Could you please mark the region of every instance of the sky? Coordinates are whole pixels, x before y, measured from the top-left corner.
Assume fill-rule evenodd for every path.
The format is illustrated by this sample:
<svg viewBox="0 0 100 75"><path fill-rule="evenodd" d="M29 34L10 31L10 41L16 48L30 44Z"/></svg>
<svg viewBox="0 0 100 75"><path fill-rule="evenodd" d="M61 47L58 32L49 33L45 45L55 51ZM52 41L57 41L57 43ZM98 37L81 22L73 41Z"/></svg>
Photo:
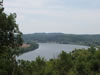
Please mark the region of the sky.
<svg viewBox="0 0 100 75"><path fill-rule="evenodd" d="M25 34L32 33L36 33L40 32L42 33L44 32L51 33L55 32L56 33L60 32L68 34L100 34L100 0L4 0L5 13L6 12L8 14L12 13L16 13L17 15L17 20L16 18L17 24L18 24L21 31Z"/></svg>

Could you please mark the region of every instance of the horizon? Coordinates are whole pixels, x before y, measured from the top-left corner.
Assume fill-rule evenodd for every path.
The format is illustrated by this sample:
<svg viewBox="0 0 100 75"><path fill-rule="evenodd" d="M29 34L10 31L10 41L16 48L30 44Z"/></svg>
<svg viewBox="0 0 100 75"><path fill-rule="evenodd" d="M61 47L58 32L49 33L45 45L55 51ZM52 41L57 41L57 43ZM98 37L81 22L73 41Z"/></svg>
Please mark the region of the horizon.
<svg viewBox="0 0 100 75"><path fill-rule="evenodd" d="M28 0L7 0L3 2L5 3L4 4L5 12L8 14L12 13L16 13L17 15L17 24L18 24L20 29L23 34L40 33L46 32L47 33L60 33L58 32L69 34L100 34L100 16L100 1L98 0L80 0L82 1L78 0L61 0Z"/></svg>
<svg viewBox="0 0 100 75"><path fill-rule="evenodd" d="M100 35L100 34L79 34L75 33L77 34L69 33L57 32L35 32L33 33L23 33L23 35L32 34L61 34L74 35Z"/></svg>

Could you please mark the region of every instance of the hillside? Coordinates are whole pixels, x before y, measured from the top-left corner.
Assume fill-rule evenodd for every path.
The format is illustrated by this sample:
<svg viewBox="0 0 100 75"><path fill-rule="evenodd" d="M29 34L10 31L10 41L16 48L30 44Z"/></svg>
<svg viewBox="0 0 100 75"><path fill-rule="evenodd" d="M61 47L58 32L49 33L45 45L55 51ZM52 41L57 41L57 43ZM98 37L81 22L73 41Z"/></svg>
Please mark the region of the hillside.
<svg viewBox="0 0 100 75"><path fill-rule="evenodd" d="M24 33L23 38L25 42L29 42L32 41L45 43L46 42L53 42L65 44L73 44L86 45L91 46L89 45L96 46L100 45L100 35L81 35L71 34L57 33L35 33L33 34L25 34Z"/></svg>

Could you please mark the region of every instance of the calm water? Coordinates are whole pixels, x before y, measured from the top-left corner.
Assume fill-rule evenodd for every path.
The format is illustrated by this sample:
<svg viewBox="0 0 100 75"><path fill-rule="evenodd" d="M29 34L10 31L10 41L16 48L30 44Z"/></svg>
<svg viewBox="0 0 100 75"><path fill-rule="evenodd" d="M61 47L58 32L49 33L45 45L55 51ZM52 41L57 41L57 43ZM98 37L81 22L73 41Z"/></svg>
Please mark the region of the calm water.
<svg viewBox="0 0 100 75"><path fill-rule="evenodd" d="M45 59L56 58L57 57L59 53L61 53L62 50L68 52L70 52L76 48L77 49L85 48L86 49L89 47L87 46L75 45L63 44L49 43L39 43L39 48L33 51L26 53L25 53L17 58L18 59L31 60L36 60L34 59L38 56L44 57Z"/></svg>

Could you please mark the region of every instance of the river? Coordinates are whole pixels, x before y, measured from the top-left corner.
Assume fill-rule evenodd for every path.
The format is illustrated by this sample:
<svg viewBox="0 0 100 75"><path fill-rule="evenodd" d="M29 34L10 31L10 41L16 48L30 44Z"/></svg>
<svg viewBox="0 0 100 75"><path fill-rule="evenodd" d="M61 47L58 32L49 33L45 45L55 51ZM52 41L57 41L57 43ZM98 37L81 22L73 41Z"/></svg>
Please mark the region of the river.
<svg viewBox="0 0 100 75"><path fill-rule="evenodd" d="M63 44L49 43L39 43L39 48L33 51L28 52L23 54L16 58L18 59L29 60L29 61L37 59L35 58L39 56L43 57L48 60L48 59L52 58L56 58L58 55L59 54L60 54L62 50L66 52L70 52L76 48L76 49L80 49L84 48L87 49L88 47L89 46L75 45L67 44Z"/></svg>

